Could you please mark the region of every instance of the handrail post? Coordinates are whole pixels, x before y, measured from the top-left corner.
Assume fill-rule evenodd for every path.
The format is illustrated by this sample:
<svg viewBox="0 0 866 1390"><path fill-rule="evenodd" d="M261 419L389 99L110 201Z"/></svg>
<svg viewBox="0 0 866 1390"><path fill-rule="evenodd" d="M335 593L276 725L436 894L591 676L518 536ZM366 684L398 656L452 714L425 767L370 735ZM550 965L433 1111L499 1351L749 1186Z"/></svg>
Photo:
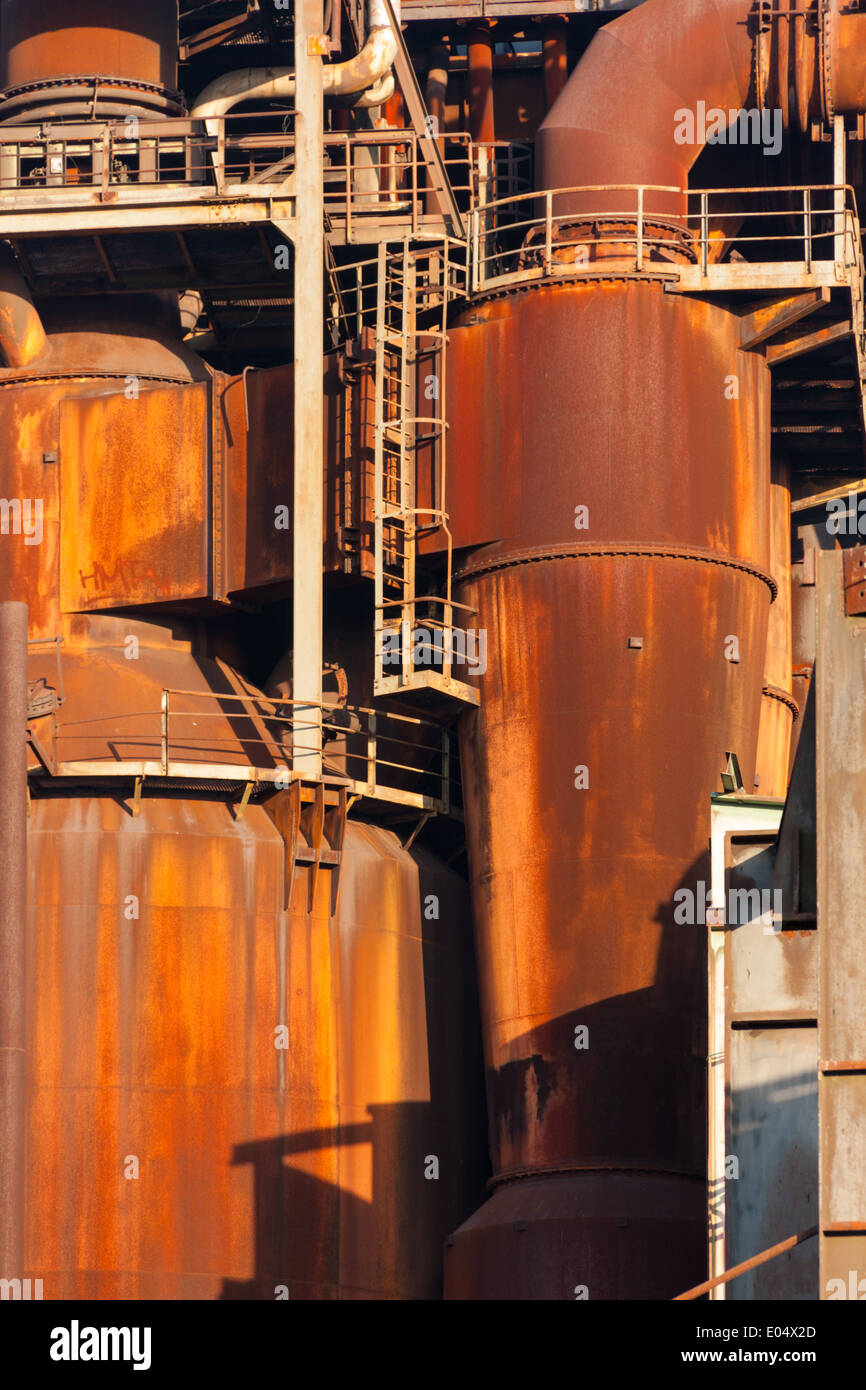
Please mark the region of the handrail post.
<svg viewBox="0 0 866 1390"><path fill-rule="evenodd" d="M545 234L544 257L544 273L547 277L551 273L552 253L552 201L553 193L551 189L545 193Z"/></svg>
<svg viewBox="0 0 866 1390"><path fill-rule="evenodd" d="M414 626L415 615L413 606L412 620L405 616L405 610L400 622L401 642L401 683L407 687L411 685L411 679L414 668L412 641L412 634ZM403 536L405 541L406 533L404 528Z"/></svg>
<svg viewBox="0 0 866 1390"><path fill-rule="evenodd" d="M377 769L376 765L377 749L376 733L377 729L377 717L375 713L370 713L368 717L367 760L367 793L372 796L376 790L377 780Z"/></svg>
<svg viewBox="0 0 866 1390"><path fill-rule="evenodd" d="M709 218L708 211L708 193L701 192L701 230L700 234L701 244L701 258L702 276L706 277L708 273Z"/></svg>
<svg viewBox="0 0 866 1390"><path fill-rule="evenodd" d="M642 272L643 268L644 234L644 189L641 185L637 191L637 232L636 255L636 272Z"/></svg>
<svg viewBox="0 0 866 1390"><path fill-rule="evenodd" d="M161 700L161 752L162 774L167 777L169 765L169 729L170 707L170 693L168 689L163 689Z"/></svg>
<svg viewBox="0 0 866 1390"><path fill-rule="evenodd" d="M812 269L812 221L811 198L811 189L807 187L803 189L804 215L804 239L805 263L806 273L811 273Z"/></svg>
<svg viewBox="0 0 866 1390"><path fill-rule="evenodd" d="M226 183L226 171L225 167L226 151L226 116L218 117L217 126L217 143L215 163L215 172L216 190L218 194L222 194Z"/></svg>
<svg viewBox="0 0 866 1390"><path fill-rule="evenodd" d="M418 145L417 136L413 133L411 138L412 152L412 191L411 195L412 207L412 223L413 235L417 236L418 230Z"/></svg>
<svg viewBox="0 0 866 1390"><path fill-rule="evenodd" d="M352 146L348 135L344 136L345 144L345 164L346 196L345 200L346 210L346 235L347 243L352 243L352 183L351 172Z"/></svg>
<svg viewBox="0 0 866 1390"><path fill-rule="evenodd" d="M834 169L834 261L837 266L845 264L845 212L847 175L846 170L846 143L845 122L843 116L834 116L833 123Z"/></svg>
<svg viewBox="0 0 866 1390"><path fill-rule="evenodd" d="M447 816L450 812L450 734L448 729L442 729L442 753L440 803L441 813Z"/></svg>
<svg viewBox="0 0 866 1390"><path fill-rule="evenodd" d="M102 160L101 181L103 200L107 194L110 182L111 164L111 128L107 122L103 129L102 140ZM46 152L48 147L46 144Z"/></svg>

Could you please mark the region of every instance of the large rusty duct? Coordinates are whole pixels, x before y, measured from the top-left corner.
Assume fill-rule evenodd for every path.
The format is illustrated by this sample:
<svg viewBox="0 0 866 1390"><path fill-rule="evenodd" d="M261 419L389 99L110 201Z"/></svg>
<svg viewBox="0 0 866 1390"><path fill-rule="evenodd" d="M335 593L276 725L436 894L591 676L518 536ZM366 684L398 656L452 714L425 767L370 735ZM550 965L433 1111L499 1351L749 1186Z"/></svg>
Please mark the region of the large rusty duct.
<svg viewBox="0 0 866 1390"><path fill-rule="evenodd" d="M41 1278L46 1299L439 1297L443 1240L478 1199L479 1107L472 1070L474 1011L465 883L430 853L381 826L347 819L346 791L316 782L242 799L207 771L271 777L283 763L278 732L261 713L263 696L242 673L238 617L214 610L213 535L207 521L218 419L220 448L263 446L257 382L219 377L181 342L176 295L140 294L33 300L11 254L0 272L0 426L3 497L39 503L39 532L3 525L0 558L0 619L3 737L22 752L23 644L29 635L30 801L27 822L28 931L24 941L23 789L17 755L4 756L0 861L4 866L2 1044L3 1278ZM3 4L4 120L77 119L83 97L92 116L165 108L178 54L174 3L124 9L94 1L37 6ZM165 691L175 691L171 745L188 770L170 780L116 775L126 759L156 768L167 751ZM237 566L242 586L256 543L226 522L223 584ZM285 470L286 371L269 375L275 452ZM425 1157L441 1163L441 1181L426 1180ZM435 898L438 916L421 912Z"/></svg>
<svg viewBox="0 0 866 1390"><path fill-rule="evenodd" d="M88 0L86 7L59 0L41 0L37 6L25 0L5 0L2 13L2 52L0 121L37 121L102 116L154 116L176 114L182 109L177 91L177 0L153 0L121 10L110 0Z"/></svg>
<svg viewBox="0 0 866 1390"><path fill-rule="evenodd" d="M748 791L755 785L758 731L765 687L789 721L788 637L774 629L767 670L768 621L787 562L787 538L771 528L770 377L766 362L741 350L738 316L708 301L664 294L663 285L617 275L618 238L633 231L634 192L581 192L568 205L587 226L580 235L610 238L606 277L576 285L531 285L473 305L450 336L455 448L498 484L503 539L471 554L459 578L458 599L476 609L491 646L480 711L463 717L462 756L481 986L493 1176L490 1200L452 1238L446 1257L446 1296L453 1298L668 1298L705 1277L705 945L701 927L674 923L674 894L708 879L705 803L734 751ZM677 111L697 104L736 110L781 89L788 111L788 59L801 129L812 116L863 107L865 17L822 6L788 25L789 46L763 54L766 82L756 95L752 6L745 0L651 0L600 31L542 125L537 140L537 188L667 185L683 190L701 146L676 144ZM681 226L682 194L647 193L646 210ZM763 757L785 789L787 749ZM725 398L731 377L740 383L737 398ZM784 477L772 489L784 506Z"/></svg>

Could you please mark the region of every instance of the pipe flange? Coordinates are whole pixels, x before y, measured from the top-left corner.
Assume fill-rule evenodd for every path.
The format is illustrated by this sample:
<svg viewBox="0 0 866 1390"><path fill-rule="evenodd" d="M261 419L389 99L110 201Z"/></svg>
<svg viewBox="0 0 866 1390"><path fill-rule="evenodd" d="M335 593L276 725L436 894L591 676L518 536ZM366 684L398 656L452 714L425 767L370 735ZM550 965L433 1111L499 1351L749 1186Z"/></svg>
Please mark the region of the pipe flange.
<svg viewBox="0 0 866 1390"><path fill-rule="evenodd" d="M791 712L793 721L798 720L800 713L800 709L799 705L792 695L783 689L769 684L765 684L762 690L763 696L776 701L784 705Z"/></svg>
<svg viewBox="0 0 866 1390"><path fill-rule="evenodd" d="M629 543L601 545L590 542L576 542L520 550L479 558L454 574L454 583L461 583L501 570L532 563L589 558L601 558L644 557L652 559L670 559L721 566L743 572L763 583L769 589L773 603L778 595L778 584L771 574L746 559L697 547L680 547L648 543Z"/></svg>
<svg viewBox="0 0 866 1390"><path fill-rule="evenodd" d="M76 97L93 105L96 117L100 115L100 107L118 97L134 96L142 109L158 117L182 115L185 108L182 94L160 85L140 80L106 75L68 75L39 79L0 90L0 124L27 124L39 119L49 119L41 114L46 101L61 108L50 119L61 120L65 109L74 106Z"/></svg>

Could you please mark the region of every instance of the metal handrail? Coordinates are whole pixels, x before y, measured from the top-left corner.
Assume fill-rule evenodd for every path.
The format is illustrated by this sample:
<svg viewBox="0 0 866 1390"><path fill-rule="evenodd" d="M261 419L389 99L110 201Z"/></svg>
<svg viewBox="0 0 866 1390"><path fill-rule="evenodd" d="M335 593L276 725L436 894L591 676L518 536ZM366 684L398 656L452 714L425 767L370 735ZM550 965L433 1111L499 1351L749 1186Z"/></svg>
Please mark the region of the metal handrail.
<svg viewBox="0 0 866 1390"><path fill-rule="evenodd" d="M459 784L459 776L451 765L456 749L449 729L416 716L359 706L338 706L357 722L355 729L333 719L334 706L290 697L274 697L255 692L238 693L164 688L161 692L159 709L123 711L109 717L55 722L55 740L93 739L99 728L126 718L158 720L159 734L133 731L119 739L114 733L112 754L82 759L66 757L51 775L59 777L162 778L186 781L279 783L284 776L304 779L303 754L315 752L313 746L296 748L280 734L297 728L314 730L319 720L302 718L295 712L318 710L324 730L343 737L346 743L331 755L346 765L361 764L358 776L329 773L325 776L348 784L354 794L451 815L454 799L452 787ZM242 717L280 728L272 736L267 727L258 732L223 738L186 731L171 733L173 720ZM258 746L268 750L272 767L218 761L222 751L235 756L239 741L244 747ZM223 709L178 709L172 706L172 697L241 705L234 715ZM118 741L140 746L153 741L156 758L119 759L116 755ZM410 749L408 762L400 759L399 749ZM419 737L400 736L415 729ZM195 756L206 750L208 758ZM276 712L287 707L288 715Z"/></svg>
<svg viewBox="0 0 866 1390"><path fill-rule="evenodd" d="M630 249L635 273L648 273L647 257L660 248L688 249L706 278L719 241L736 240L737 245L782 246L793 243L804 250L795 257L810 274L814 261L836 262L841 247L845 269L854 271L862 260L857 246L859 221L855 191L851 185L824 184L704 189L683 189L672 185L598 184L539 191L500 198L469 213L470 280L473 291L519 279L592 273L591 261L556 259L570 248L588 248L612 240ZM802 217L802 230L742 231L742 223L758 218L771 225L790 218ZM567 201L592 195L633 194L633 210L607 195L583 209L568 208ZM651 194L675 194L681 201L680 210L647 211ZM560 232L580 223L612 223L617 231L604 236L593 226L570 238ZM784 207L753 206L746 200L760 197L763 203L767 194L785 194L791 205ZM676 273L676 265L656 262L651 273ZM820 254L827 242L833 243L829 255ZM711 200L725 198L724 206L714 207ZM536 261L532 268L524 263L529 255ZM725 224L737 230L726 237ZM745 200L733 208L730 200ZM821 219L831 223L824 229Z"/></svg>

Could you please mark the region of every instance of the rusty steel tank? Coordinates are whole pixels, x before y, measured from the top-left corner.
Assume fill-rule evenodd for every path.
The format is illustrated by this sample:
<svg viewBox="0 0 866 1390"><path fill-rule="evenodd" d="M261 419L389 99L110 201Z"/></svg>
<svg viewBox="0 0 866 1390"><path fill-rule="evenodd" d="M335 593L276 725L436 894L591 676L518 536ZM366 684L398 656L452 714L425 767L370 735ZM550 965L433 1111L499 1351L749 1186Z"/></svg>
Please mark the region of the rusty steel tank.
<svg viewBox="0 0 866 1390"><path fill-rule="evenodd" d="M483 1184L481 1060L472 1068L475 1013L466 882L418 846L407 852L393 832L349 819L326 869L319 865L314 816L299 810L295 841L285 838L284 790L261 789L246 806L207 772L214 764L273 773L282 757L266 716L272 707L239 670L241 642L191 601L171 609L166 583L202 545L186 503L199 497L208 459L183 402L210 389L208 369L179 341L176 302L150 295L35 304L8 260L0 290L0 419L3 495L40 503L38 525L5 526L0 547L0 596L30 605L30 691L41 699L62 694L62 708L32 721L27 960L27 1165L25 1272L43 1280L45 1298L428 1298L441 1296L443 1239L476 1203ZM129 466L139 445L154 471L119 529L100 523L100 499L136 490ZM143 538L156 546L154 566L138 579L152 590L149 606L111 588ZM172 690L171 750L188 770L171 780L154 777L164 749L161 696ZM168 457L177 510L161 506L156 483ZM142 779L118 774L118 763L146 769ZM93 565L81 537L99 545Z"/></svg>
<svg viewBox="0 0 866 1390"><path fill-rule="evenodd" d="M454 982L466 979L467 911L465 884L424 853L408 854L392 832L350 821L346 827L337 914L333 914L331 874L298 867L287 912L283 910L284 841L262 805L251 804L239 819L223 796L200 791L143 797L138 817L119 794L103 789L33 797L30 830L28 1158L26 1269L43 1278L46 1299L340 1299L441 1297L443 1237L472 1205L480 1175L471 1169L478 1098L464 1086L467 1006ZM440 896L440 920L424 920L421 892Z"/></svg>
<svg viewBox="0 0 866 1390"><path fill-rule="evenodd" d="M449 395L456 455L496 463L499 485L509 501L507 537L471 555L459 576L458 600L475 609L489 640L480 711L464 717L461 751L481 985L494 1187L490 1201L456 1233L446 1255L446 1293L454 1298L610 1298L669 1298L702 1278L704 1254L704 926L675 922L676 894L708 880L706 806L732 751L752 788L769 613L774 590L769 568L769 372L763 360L740 351L738 317L714 305L667 295L660 284L616 281L601 284L551 285L474 304L471 323L451 330Z"/></svg>
<svg viewBox="0 0 866 1390"><path fill-rule="evenodd" d="M120 6L112 0L42 0L36 5L27 0L3 0L0 16L0 123L19 123L115 116L156 117L181 113L182 107L176 90L178 41L177 0L147 0L147 4Z"/></svg>
<svg viewBox="0 0 866 1390"><path fill-rule="evenodd" d="M771 571L769 370L761 356L741 350L739 317L722 305L665 292L657 264L635 273L635 187L645 185L643 211L658 219L668 264L691 257L684 191L702 142L677 140L678 112L702 102L728 110L770 100L799 123L863 105L862 17L817 7L757 64L750 0L647 0L600 30L542 124L536 142L537 189L570 191L553 206L560 233L591 245L587 276L558 282L556 245L538 278L478 299L451 330L449 361L453 451L484 487L500 522L497 539L466 557L456 592L489 635L479 711L463 716L461 751L481 987L493 1179L490 1200L453 1236L446 1254L446 1296L454 1298L668 1299L705 1278L705 933L702 886L708 881L708 800L735 752L746 792L754 789L770 610L778 588ZM786 622L777 623L769 662L782 692ZM473 485L457 479L448 511L477 506ZM522 265L538 268L537 231L527 235Z"/></svg>

